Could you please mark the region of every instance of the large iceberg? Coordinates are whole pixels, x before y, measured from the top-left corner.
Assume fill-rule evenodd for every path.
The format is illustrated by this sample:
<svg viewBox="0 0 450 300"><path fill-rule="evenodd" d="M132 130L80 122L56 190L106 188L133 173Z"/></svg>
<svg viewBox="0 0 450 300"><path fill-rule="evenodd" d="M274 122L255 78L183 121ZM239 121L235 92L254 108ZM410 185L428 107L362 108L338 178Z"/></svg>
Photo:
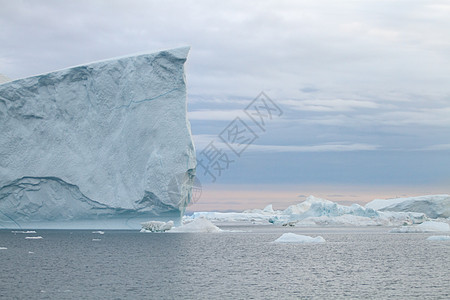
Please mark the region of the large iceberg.
<svg viewBox="0 0 450 300"><path fill-rule="evenodd" d="M154 219L153 216L169 219L179 219L190 201L196 165L195 152L186 111L186 89L184 65L190 48L185 47L171 50L107 60L0 84L0 227L14 227L43 222L48 222L120 218L128 219L141 216L143 220Z"/></svg>
<svg viewBox="0 0 450 300"><path fill-rule="evenodd" d="M382 199L376 199L365 205L365 207L381 211L404 212L413 212L424 213L429 217L434 219L437 218L450 218L450 195L445 194L441 195L430 195L404 198Z"/></svg>

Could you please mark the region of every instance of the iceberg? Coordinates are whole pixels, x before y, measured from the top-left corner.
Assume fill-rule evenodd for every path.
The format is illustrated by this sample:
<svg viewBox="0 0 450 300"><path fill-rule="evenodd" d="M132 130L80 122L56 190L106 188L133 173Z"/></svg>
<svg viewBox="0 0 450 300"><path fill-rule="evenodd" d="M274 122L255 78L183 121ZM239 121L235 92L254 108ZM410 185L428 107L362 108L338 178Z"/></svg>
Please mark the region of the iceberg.
<svg viewBox="0 0 450 300"><path fill-rule="evenodd" d="M142 226L141 232L164 232L169 230L174 226L174 222L172 221L165 222L157 221L149 221L141 224Z"/></svg>
<svg viewBox="0 0 450 300"><path fill-rule="evenodd" d="M218 233L223 231L218 227L208 220L204 218L198 218L200 219L195 219L190 222L178 227L175 227L168 231L169 232L186 233Z"/></svg>
<svg viewBox="0 0 450 300"><path fill-rule="evenodd" d="M389 231L392 233L416 233L437 232L446 232L450 231L450 225L444 222L431 221L427 221L418 225L412 226L402 226L399 228L395 228Z"/></svg>
<svg viewBox="0 0 450 300"><path fill-rule="evenodd" d="M437 218L450 218L450 195L444 194L442 195L431 195L403 198L385 199L376 199L366 204L365 207L381 211L404 212L413 212L424 213L430 218L436 219Z"/></svg>
<svg viewBox="0 0 450 300"><path fill-rule="evenodd" d="M156 219L179 220L191 198L196 165L195 152L186 111L186 85L183 67L190 49L186 47L148 54L136 55L97 62L0 84L0 227L11 228L32 228L53 227L47 224L76 221L80 224L86 221L119 219L128 224L137 217L143 220ZM136 227L141 222L134 222Z"/></svg>
<svg viewBox="0 0 450 300"><path fill-rule="evenodd" d="M284 233L284 234L274 241L273 243L298 243L302 244L307 243L321 243L326 242L324 238L320 236L315 237L315 238L308 236L295 234L293 233Z"/></svg>

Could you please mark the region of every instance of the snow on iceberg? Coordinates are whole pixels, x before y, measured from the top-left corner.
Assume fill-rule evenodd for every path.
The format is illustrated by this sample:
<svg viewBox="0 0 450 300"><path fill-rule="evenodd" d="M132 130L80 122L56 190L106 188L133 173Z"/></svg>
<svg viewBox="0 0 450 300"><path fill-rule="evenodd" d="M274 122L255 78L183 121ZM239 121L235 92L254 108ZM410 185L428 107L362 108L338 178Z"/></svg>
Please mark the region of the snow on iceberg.
<svg viewBox="0 0 450 300"><path fill-rule="evenodd" d="M147 221L149 222L145 222L141 223L142 227L141 232L164 232L169 230L174 226L174 222L172 221L165 222L159 221Z"/></svg>
<svg viewBox="0 0 450 300"><path fill-rule="evenodd" d="M385 199L376 199L366 204L365 207L380 211L405 212L413 212L424 213L429 217L434 219L439 218L450 218L450 195L444 194L442 195L431 195L403 198Z"/></svg>
<svg viewBox="0 0 450 300"><path fill-rule="evenodd" d="M391 233L416 233L437 232L446 232L450 231L450 225L446 223L442 222L432 221L427 221L418 225L410 226L404 226L390 230Z"/></svg>
<svg viewBox="0 0 450 300"><path fill-rule="evenodd" d="M432 241L450 241L450 236L441 235L439 236L429 236L427 239L427 240Z"/></svg>
<svg viewBox="0 0 450 300"><path fill-rule="evenodd" d="M175 227L168 231L169 232L173 232L194 233L215 233L222 232L222 230L218 227L208 220L204 218L198 218L188 223L178 227Z"/></svg>
<svg viewBox="0 0 450 300"><path fill-rule="evenodd" d="M51 222L77 220L95 220L116 217L125 219L131 216L165 216L179 219L191 197L196 164L195 153L186 111L186 88L184 66L189 49L186 47L153 53L112 59L0 84L0 165L0 226L7 228L24 227L35 222Z"/></svg>
<svg viewBox="0 0 450 300"><path fill-rule="evenodd" d="M315 238L308 236L295 234L293 233L284 233L284 234L273 242L274 243L321 243L326 242L324 238L320 236L315 237Z"/></svg>

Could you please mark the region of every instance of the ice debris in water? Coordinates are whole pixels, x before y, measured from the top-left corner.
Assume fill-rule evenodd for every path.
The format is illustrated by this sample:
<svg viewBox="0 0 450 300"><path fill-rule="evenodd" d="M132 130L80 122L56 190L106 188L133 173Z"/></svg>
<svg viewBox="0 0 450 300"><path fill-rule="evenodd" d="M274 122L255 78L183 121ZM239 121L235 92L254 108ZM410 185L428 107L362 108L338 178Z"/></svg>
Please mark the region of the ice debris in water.
<svg viewBox="0 0 450 300"><path fill-rule="evenodd" d="M418 225L412 226L402 226L399 228L395 228L389 231L389 232L394 233L415 233L436 232L446 232L450 231L450 225L444 222L431 221L427 221Z"/></svg>
<svg viewBox="0 0 450 300"><path fill-rule="evenodd" d="M7 248L5 247L0 247L0 250L7 250Z"/></svg>
<svg viewBox="0 0 450 300"><path fill-rule="evenodd" d="M28 236L24 238L27 239L34 240L43 239L43 237L41 236Z"/></svg>
<svg viewBox="0 0 450 300"><path fill-rule="evenodd" d="M215 226L212 222L204 218L200 218L198 219L194 219L193 221L183 225L179 227L175 227L170 230L169 232L185 232L190 233L188 232L203 233L213 233L222 232L222 231L219 227Z"/></svg>
<svg viewBox="0 0 450 300"><path fill-rule="evenodd" d="M164 232L169 230L174 226L174 222L172 221L165 222L159 221L149 221L147 222L141 223L142 227L141 232Z"/></svg>
<svg viewBox="0 0 450 300"><path fill-rule="evenodd" d="M450 241L450 236L440 235L438 236L431 236L427 238L427 240L432 241Z"/></svg>
<svg viewBox="0 0 450 300"><path fill-rule="evenodd" d="M315 238L308 236L295 234L293 233L284 233L284 234L273 242L274 243L321 243L326 242L324 238L320 236L315 237Z"/></svg>
<svg viewBox="0 0 450 300"><path fill-rule="evenodd" d="M95 234L99 234L102 235L106 232L102 231L94 231L91 233Z"/></svg>

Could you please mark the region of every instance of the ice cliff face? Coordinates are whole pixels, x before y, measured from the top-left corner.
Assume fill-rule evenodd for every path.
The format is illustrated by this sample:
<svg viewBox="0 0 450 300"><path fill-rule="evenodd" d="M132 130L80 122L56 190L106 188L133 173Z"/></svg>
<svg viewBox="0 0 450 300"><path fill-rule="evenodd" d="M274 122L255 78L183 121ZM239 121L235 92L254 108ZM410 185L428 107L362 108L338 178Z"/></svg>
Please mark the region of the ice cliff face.
<svg viewBox="0 0 450 300"><path fill-rule="evenodd" d="M39 220L71 220L134 212L158 215L170 211L182 211L190 200L191 190L188 185L194 179L196 162L190 127L186 114L186 90L184 67L189 48L181 48L172 50L103 61L0 84L0 221L8 219L16 221ZM175 177L184 179L185 185L175 192L168 190Z"/></svg>

